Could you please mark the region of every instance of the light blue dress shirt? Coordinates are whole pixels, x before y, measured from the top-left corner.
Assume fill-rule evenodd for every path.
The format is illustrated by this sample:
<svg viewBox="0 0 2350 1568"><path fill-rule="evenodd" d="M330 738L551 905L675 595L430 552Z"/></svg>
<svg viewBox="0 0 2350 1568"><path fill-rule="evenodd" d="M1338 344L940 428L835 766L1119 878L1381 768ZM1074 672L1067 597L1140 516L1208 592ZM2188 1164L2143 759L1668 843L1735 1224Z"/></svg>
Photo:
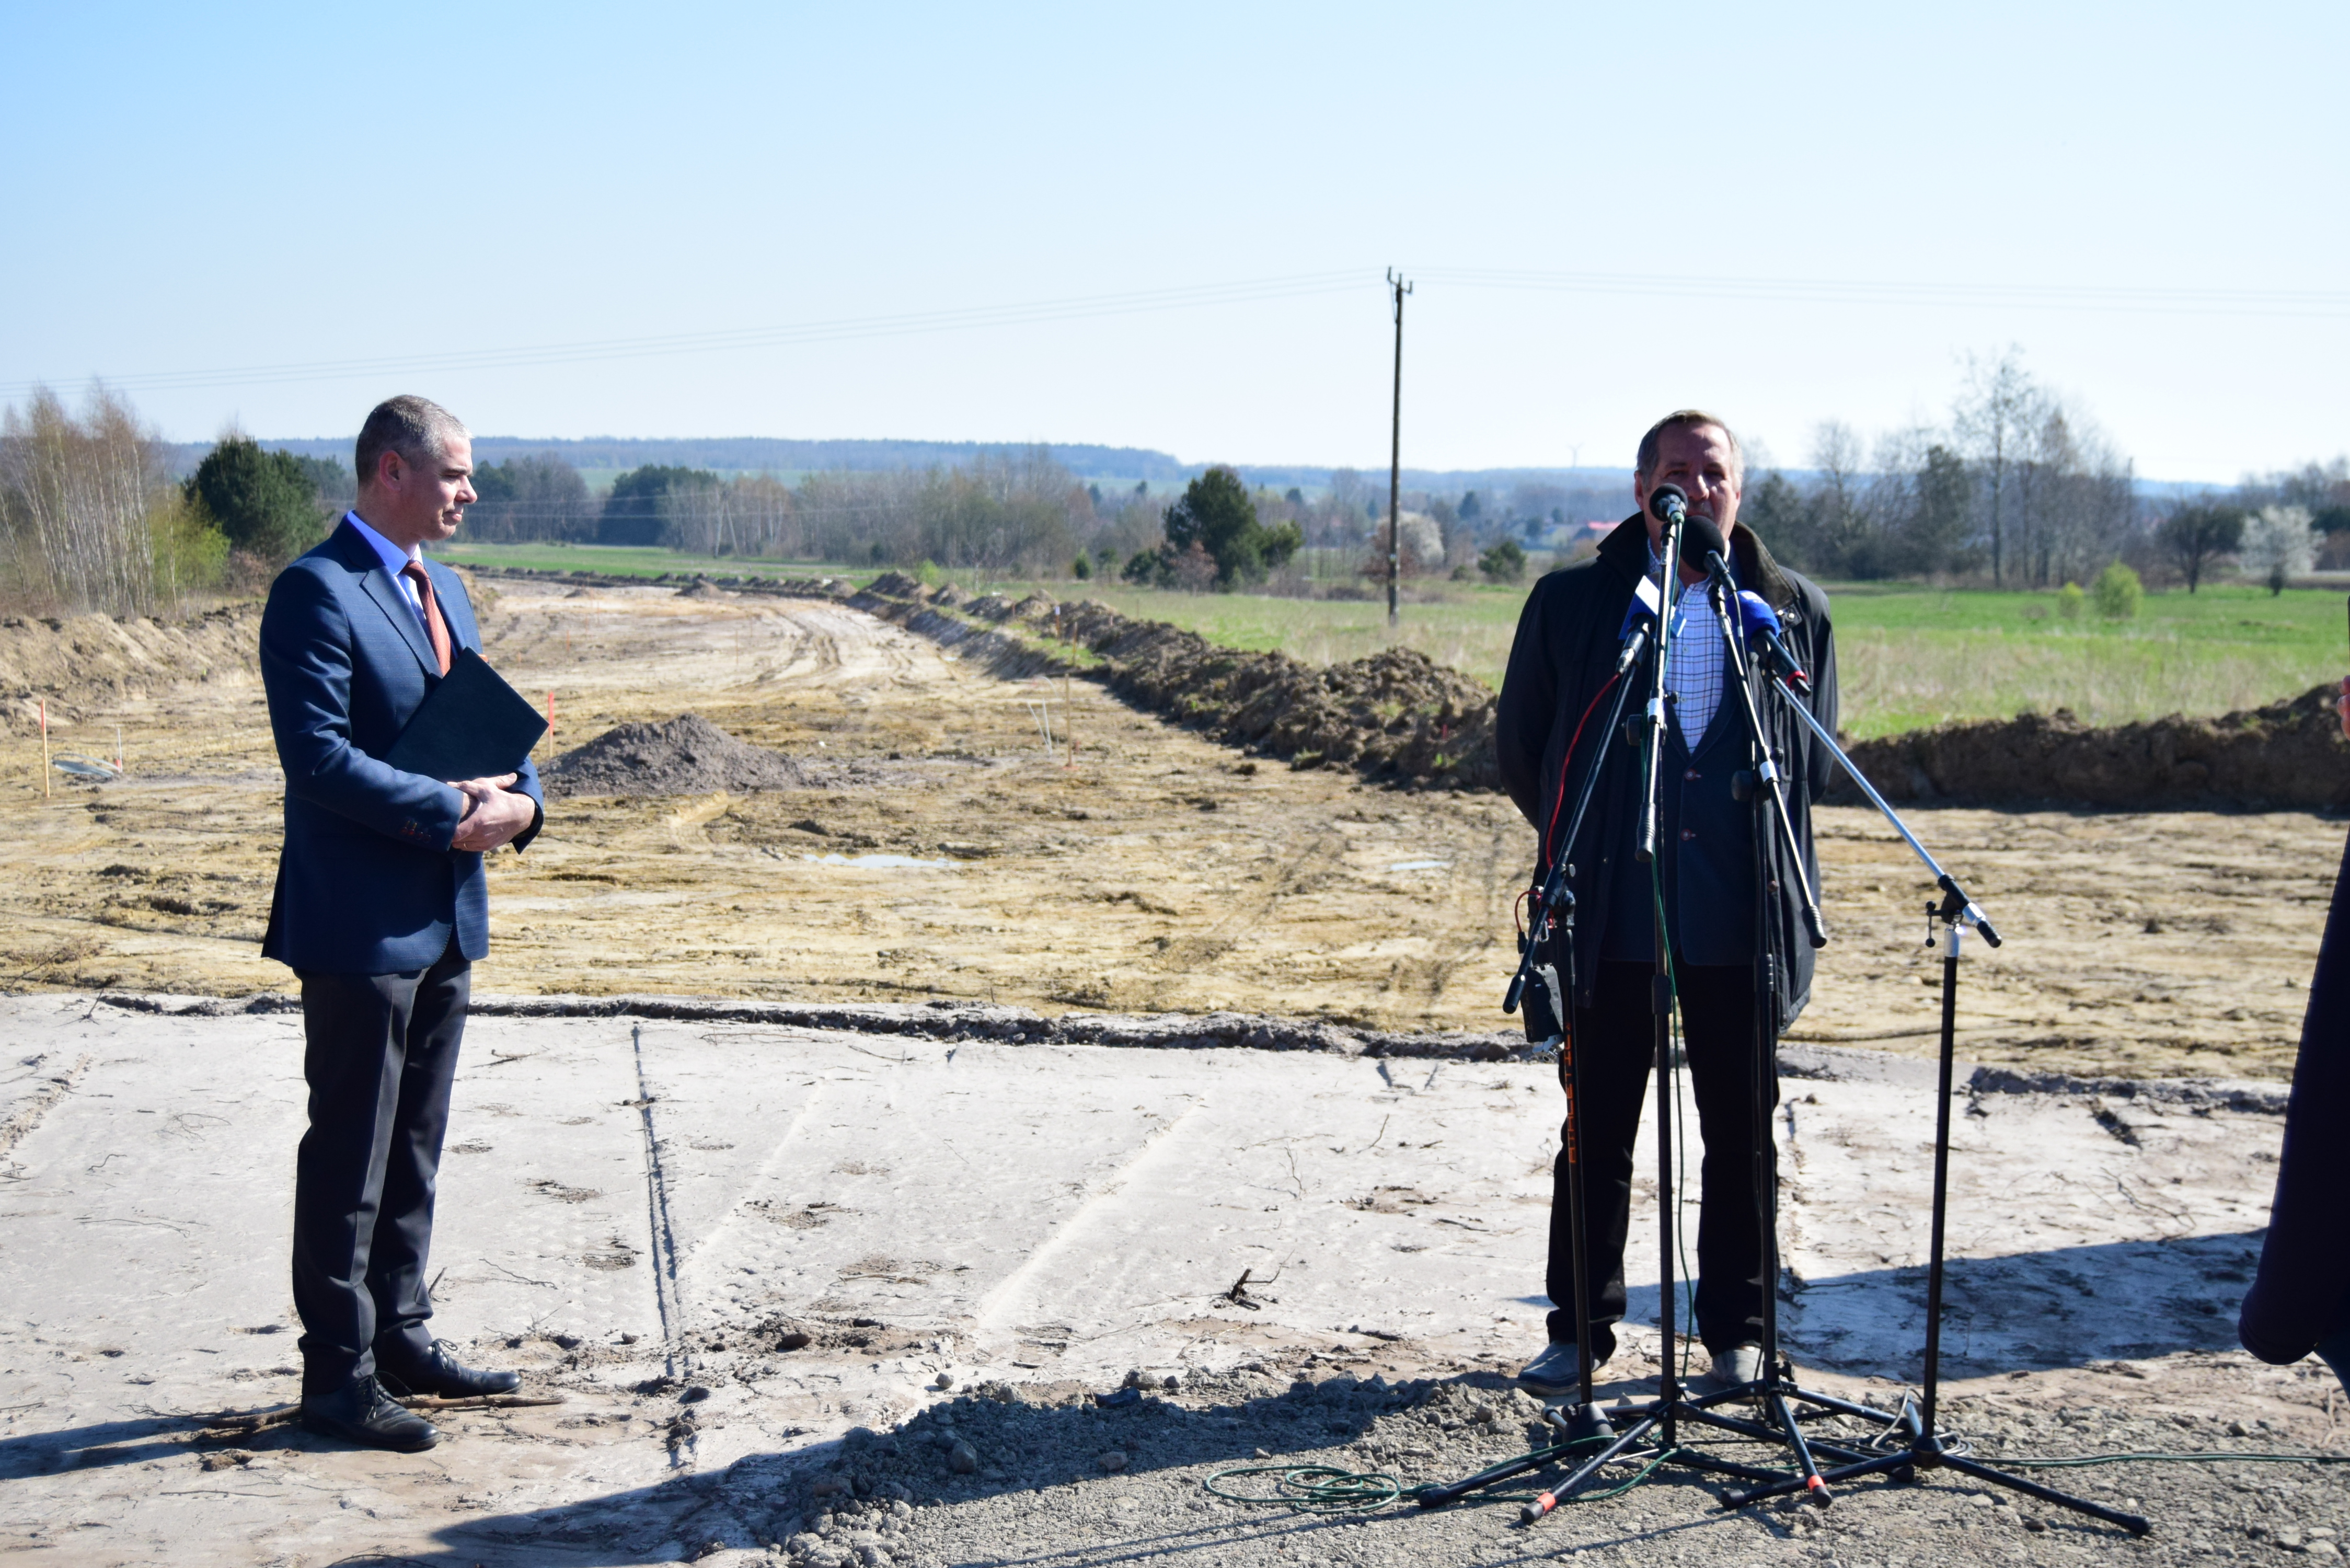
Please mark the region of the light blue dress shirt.
<svg viewBox="0 0 2350 1568"><path fill-rule="evenodd" d="M421 624L430 627L414 581L403 575L403 567L411 563L421 563L421 546L404 550L369 526L353 511L347 511L344 519L356 528L382 561Z"/></svg>

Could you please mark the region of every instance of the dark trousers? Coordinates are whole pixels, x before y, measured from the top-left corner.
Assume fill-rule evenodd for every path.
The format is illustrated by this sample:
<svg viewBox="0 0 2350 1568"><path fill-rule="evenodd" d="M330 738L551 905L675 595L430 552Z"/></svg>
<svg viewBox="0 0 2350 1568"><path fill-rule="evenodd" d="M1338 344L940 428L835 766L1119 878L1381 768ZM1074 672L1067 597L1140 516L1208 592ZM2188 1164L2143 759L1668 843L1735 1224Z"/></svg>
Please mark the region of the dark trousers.
<svg viewBox="0 0 2350 1568"><path fill-rule="evenodd" d="M429 970L381 975L301 974L309 1122L297 1153L292 1272L295 1304L303 1322L304 1393L328 1393L375 1370L378 1349L400 1361L429 1352L432 1306L426 1277L437 1173L469 995L470 965L454 942Z"/></svg>
<svg viewBox="0 0 2350 1568"><path fill-rule="evenodd" d="M1683 1045L1694 1092L1703 1147L1695 1314L1700 1338L1717 1352L1761 1338L1762 1254L1755 1205L1755 1121L1751 1074L1754 1000L1752 970L1744 965L1677 967ZM1590 1010L1576 1010L1575 1038L1581 1098L1588 1298L1596 1355L1613 1354L1615 1324L1625 1313L1624 1253L1628 1225L1635 1137L1648 1086L1654 1079L1652 966L1602 961ZM1555 1306L1547 1318L1550 1338L1568 1342L1575 1337L1567 1162L1563 1145L1555 1167L1546 1289ZM1676 1116L1673 1137L1680 1143L1691 1133ZM1774 1073L1768 1090L1773 1106L1777 1096Z"/></svg>

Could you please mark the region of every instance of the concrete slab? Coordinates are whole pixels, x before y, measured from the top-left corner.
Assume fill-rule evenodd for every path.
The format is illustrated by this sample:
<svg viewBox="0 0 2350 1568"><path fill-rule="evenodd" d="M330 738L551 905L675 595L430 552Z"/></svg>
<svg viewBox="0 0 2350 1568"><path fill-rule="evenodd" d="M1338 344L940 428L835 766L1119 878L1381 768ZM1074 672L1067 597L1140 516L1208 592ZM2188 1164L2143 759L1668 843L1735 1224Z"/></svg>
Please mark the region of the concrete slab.
<svg viewBox="0 0 2350 1568"><path fill-rule="evenodd" d="M852 1425L886 1429L943 1398L937 1382L1109 1389L1134 1369L1192 1378L1269 1376L1310 1355L1399 1376L1511 1369L1541 1341L1543 1257L1558 1099L1543 1064L1378 1060L1336 1053L960 1042L710 1021L478 1017L470 1030L442 1182L438 1331L569 1399L552 1410L452 1413L442 1448L406 1458L338 1451L286 1431L223 1451L195 1436L208 1415L290 1400L296 1386L285 1260L302 1095L295 1015L158 1016L75 996L0 1001L9 1064L0 1075L0 1545L76 1562L338 1562L367 1552L422 1562L648 1561L681 1553L679 1476L812 1473ZM1962 1107L1953 1165L1951 1371L1960 1379L2212 1355L2225 1349L2266 1204L2278 1118L2217 1092L2162 1098L1985 1092ZM1838 1380L1917 1375L1932 1095L1858 1060L1854 1078L1790 1078L1783 1110L1789 1339L1800 1363ZM1636 1322L1656 1318L1652 1193L1642 1193L1630 1254ZM567 1557L546 1532L597 1510L596 1552ZM1657 1336L1634 1332L1612 1376L1653 1372Z"/></svg>

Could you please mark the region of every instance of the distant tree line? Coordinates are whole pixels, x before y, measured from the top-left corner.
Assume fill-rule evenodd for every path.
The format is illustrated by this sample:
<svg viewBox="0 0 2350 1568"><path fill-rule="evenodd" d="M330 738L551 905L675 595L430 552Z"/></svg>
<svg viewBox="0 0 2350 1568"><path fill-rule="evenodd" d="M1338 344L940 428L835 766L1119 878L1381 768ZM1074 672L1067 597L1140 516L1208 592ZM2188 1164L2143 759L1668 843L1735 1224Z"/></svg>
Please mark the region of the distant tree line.
<svg viewBox="0 0 2350 1568"><path fill-rule="evenodd" d="M1776 555L1812 575L1836 578L1972 577L1998 586L2040 587L2089 580L2126 551L2149 518L2137 493L2133 466L2088 420L2033 381L2012 351L1989 363L1974 361L1947 425L1909 428L1882 436L1871 446L1847 424L1825 421L1813 431L1809 473L1799 479L1775 468L1749 474L1741 514Z"/></svg>
<svg viewBox="0 0 2350 1568"><path fill-rule="evenodd" d="M96 385L78 412L48 389L36 389L23 409L0 410L0 597L21 607L134 615L177 607L188 597L258 588L292 556L324 536L331 514L348 501L349 475L336 464L265 450L238 433L224 436L184 481L170 476L165 445L123 396Z"/></svg>
<svg viewBox="0 0 2350 1568"><path fill-rule="evenodd" d="M2350 564L2350 460L2337 458L2333 462L2247 479L2230 491L2207 493L2174 503L2154 532L2158 549L2193 593L2207 575L2232 562L2242 574L2280 593L2289 579L2320 566L2338 568Z"/></svg>

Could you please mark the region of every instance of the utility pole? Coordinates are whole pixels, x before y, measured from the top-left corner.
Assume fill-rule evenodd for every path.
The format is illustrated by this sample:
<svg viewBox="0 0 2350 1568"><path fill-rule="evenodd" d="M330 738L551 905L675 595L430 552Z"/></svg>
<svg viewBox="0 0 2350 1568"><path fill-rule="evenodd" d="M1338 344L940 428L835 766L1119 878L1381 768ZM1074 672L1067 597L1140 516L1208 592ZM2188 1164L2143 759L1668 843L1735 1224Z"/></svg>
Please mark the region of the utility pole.
<svg viewBox="0 0 2350 1568"><path fill-rule="evenodd" d="M1401 356L1404 299L1413 286L1391 267L1387 274L1387 286L1392 291L1395 330L1394 400L1391 430L1391 456L1388 589L1388 625L1392 628L1399 624L1399 449Z"/></svg>

